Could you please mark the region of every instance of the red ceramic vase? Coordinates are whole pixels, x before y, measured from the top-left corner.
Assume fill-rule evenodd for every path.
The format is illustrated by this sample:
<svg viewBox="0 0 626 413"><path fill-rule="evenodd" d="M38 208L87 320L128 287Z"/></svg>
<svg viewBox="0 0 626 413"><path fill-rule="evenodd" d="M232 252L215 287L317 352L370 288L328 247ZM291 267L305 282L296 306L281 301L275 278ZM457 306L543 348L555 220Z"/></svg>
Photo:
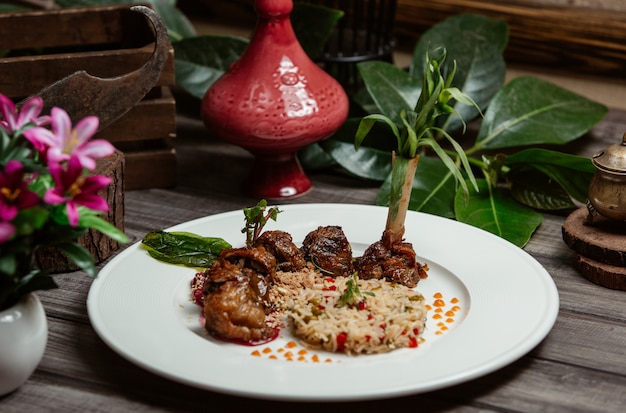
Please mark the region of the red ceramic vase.
<svg viewBox="0 0 626 413"><path fill-rule="evenodd" d="M302 195L311 189L311 182L302 169L296 155L298 150L308 145L325 139L338 130L347 118L349 104L347 96L341 85L312 61L305 53L294 34L289 17L293 7L293 0L256 0L255 5L258 17L257 26L246 50L227 72L208 89L202 102L201 111L202 118L210 133L226 141L244 148L255 156L255 162L243 188L248 194L259 198L272 199L290 198Z"/></svg>

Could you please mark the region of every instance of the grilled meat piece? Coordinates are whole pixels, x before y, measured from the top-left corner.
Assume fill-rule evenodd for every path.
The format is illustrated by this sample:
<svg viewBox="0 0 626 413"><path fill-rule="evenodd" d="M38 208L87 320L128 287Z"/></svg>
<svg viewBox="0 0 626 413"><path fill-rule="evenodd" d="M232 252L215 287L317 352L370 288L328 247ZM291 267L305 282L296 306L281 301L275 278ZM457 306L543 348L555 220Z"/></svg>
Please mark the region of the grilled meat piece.
<svg viewBox="0 0 626 413"><path fill-rule="evenodd" d="M246 342L267 340L273 337L275 330L266 324L266 316L269 310L266 301L271 281L275 274L276 266L275 258L262 247L255 248L239 248L223 250L219 259L214 262L207 272L204 302L205 327L209 333L219 337L231 340L240 340Z"/></svg>
<svg viewBox="0 0 626 413"><path fill-rule="evenodd" d="M306 263L302 253L293 242L290 234L284 231L276 230L274 231L265 231L255 242L255 246L262 246L271 254L275 257L276 261L277 270L289 272L298 271L305 267Z"/></svg>
<svg viewBox="0 0 626 413"><path fill-rule="evenodd" d="M264 300L267 298L269 287L274 277L276 270L276 259L263 247L257 247L255 248L234 248L223 250L220 255L220 260L226 260L240 267L242 273L254 287L260 298Z"/></svg>
<svg viewBox="0 0 626 413"><path fill-rule="evenodd" d="M354 270L351 246L340 226L320 226L305 237L301 250L306 260L311 262L324 273L334 276L351 276Z"/></svg>
<svg viewBox="0 0 626 413"><path fill-rule="evenodd" d="M204 304L205 326L208 332L215 336L231 340L240 340L245 342L262 341L269 339L274 335L274 330L266 325L265 321L266 313L263 304L250 283L246 280L240 281L236 280L219 283L211 283L210 292L205 298Z"/></svg>
<svg viewBox="0 0 626 413"><path fill-rule="evenodd" d="M428 267L417 262L415 252L411 244L406 242L395 243L391 243L389 234L385 230L381 240L369 246L362 257L357 257L354 262L354 266L360 279L385 279L389 281L399 283L411 288L416 286L421 278L426 278Z"/></svg>

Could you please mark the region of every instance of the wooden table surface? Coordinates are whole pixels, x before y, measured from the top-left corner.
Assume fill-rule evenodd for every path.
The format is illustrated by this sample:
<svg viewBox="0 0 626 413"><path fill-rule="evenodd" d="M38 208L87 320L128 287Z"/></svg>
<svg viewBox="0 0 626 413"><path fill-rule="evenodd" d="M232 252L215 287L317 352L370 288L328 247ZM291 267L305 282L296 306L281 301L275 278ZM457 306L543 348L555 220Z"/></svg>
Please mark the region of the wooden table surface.
<svg viewBox="0 0 626 413"><path fill-rule="evenodd" d="M49 338L44 358L30 379L19 390L0 398L0 412L90 412L161 411L165 412L208 411L253 411L302 412L336 411L348 408L353 412L372 411L520 412L626 412L626 292L608 289L591 283L582 277L572 265L574 253L564 244L561 233L564 216L545 215L545 220L524 249L545 267L555 281L560 297L560 311L553 329L537 347L517 361L493 373L459 385L423 394L389 399L343 403L292 403L241 398L197 389L155 375L131 363L107 346L92 329L86 308L86 299L92 280L81 272L57 275L60 289L39 293L46 310L49 324ZM178 184L175 188L126 191L125 225L132 242L138 241L150 230L161 229L196 218L253 205L258 201L242 194L237 184L243 179L251 163L251 156L244 150L207 137L202 124L197 118L180 115L175 143L178 156ZM311 192L288 203L336 202L343 203L374 204L378 186L355 179L331 174L311 174L315 186ZM587 156L620 140L626 129L626 112L612 111L590 134L563 149ZM465 342L459 350L471 353L472 346ZM376 380L376 377L352 377L351 380Z"/></svg>

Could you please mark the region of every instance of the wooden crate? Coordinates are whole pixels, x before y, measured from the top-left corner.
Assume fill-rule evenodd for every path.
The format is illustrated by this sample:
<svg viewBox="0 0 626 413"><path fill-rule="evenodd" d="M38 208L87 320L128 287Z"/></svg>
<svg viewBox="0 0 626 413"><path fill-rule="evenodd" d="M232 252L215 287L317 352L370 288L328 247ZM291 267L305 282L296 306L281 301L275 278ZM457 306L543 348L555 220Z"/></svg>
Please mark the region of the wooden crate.
<svg viewBox="0 0 626 413"><path fill-rule="evenodd" d="M120 76L138 69L151 57L154 49L155 36L151 24L142 14L131 11L128 5L105 6L10 13L0 14L0 49L9 51L0 61L0 92L16 101L36 93L44 87L77 71L84 70L94 76L105 78ZM176 135L176 104L169 87L175 84L174 65L174 52L172 47L168 59L157 83L141 102L125 115L98 133L97 137L107 139L125 154L126 162L125 189L135 189L172 186L176 183L176 154L171 141Z"/></svg>

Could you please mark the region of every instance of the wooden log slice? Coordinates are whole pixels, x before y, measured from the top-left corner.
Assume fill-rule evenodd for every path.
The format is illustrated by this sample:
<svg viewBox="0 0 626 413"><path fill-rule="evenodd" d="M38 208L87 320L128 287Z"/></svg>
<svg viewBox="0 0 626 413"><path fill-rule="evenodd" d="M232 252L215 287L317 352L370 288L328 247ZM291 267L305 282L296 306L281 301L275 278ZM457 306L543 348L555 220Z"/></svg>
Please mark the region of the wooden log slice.
<svg viewBox="0 0 626 413"><path fill-rule="evenodd" d="M613 289L626 291L626 268L624 267L614 266L595 261L579 254L577 254L575 260L575 265L585 278L590 281L601 286Z"/></svg>
<svg viewBox="0 0 626 413"><path fill-rule="evenodd" d="M588 215L588 209L583 207L575 211L568 216L565 221L562 228L562 235L565 242L570 248L582 256L587 257L599 263L620 267L626 267L626 222L607 219L601 216L596 216L591 224L586 224L585 221Z"/></svg>
<svg viewBox="0 0 626 413"><path fill-rule="evenodd" d="M103 175L112 178L112 183L100 193L107 201L109 205L109 212L101 218L124 232L124 190L125 158L123 153L117 150L114 154L106 158L98 160L96 168L93 172L94 175ZM95 230L90 230L77 241L92 254L96 263L103 261L119 248L119 244ZM36 260L40 268L53 269L54 272L73 270L78 269L63 253L54 248L47 248L37 251Z"/></svg>

